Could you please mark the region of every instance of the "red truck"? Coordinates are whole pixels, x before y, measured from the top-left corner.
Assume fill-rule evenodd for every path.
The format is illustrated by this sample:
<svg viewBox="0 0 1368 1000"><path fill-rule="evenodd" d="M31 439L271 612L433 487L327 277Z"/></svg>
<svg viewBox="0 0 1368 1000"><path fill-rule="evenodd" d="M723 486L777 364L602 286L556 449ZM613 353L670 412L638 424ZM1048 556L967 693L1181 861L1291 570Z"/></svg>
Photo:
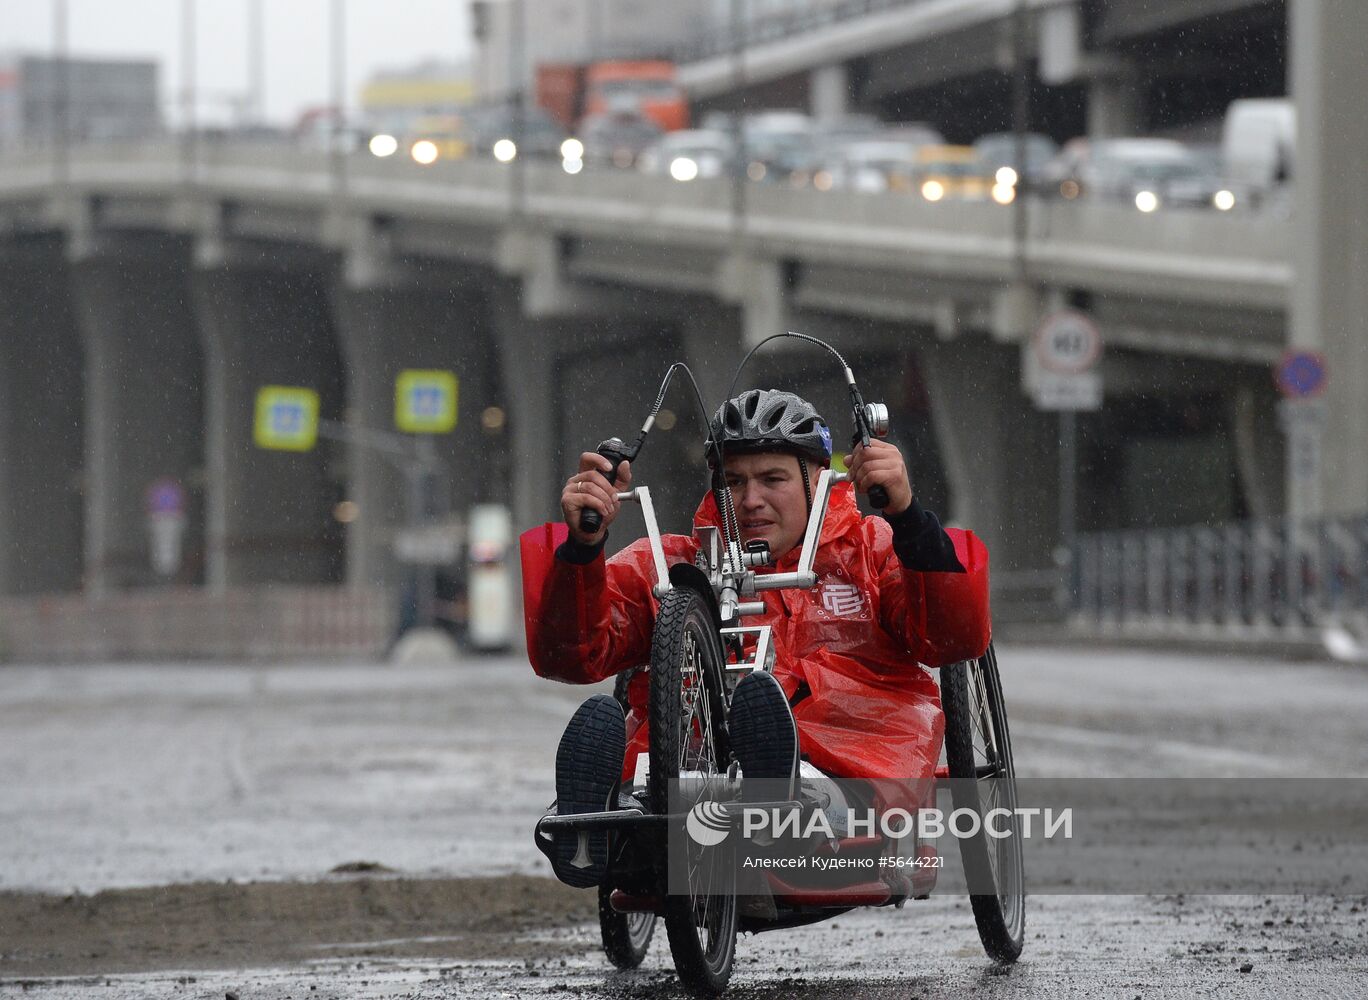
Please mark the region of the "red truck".
<svg viewBox="0 0 1368 1000"><path fill-rule="evenodd" d="M658 60L609 60L589 64L557 63L539 64L536 71L536 103L568 130L574 131L585 116L620 111L636 111L668 131L689 127L689 109L687 99L676 81L674 63Z"/></svg>

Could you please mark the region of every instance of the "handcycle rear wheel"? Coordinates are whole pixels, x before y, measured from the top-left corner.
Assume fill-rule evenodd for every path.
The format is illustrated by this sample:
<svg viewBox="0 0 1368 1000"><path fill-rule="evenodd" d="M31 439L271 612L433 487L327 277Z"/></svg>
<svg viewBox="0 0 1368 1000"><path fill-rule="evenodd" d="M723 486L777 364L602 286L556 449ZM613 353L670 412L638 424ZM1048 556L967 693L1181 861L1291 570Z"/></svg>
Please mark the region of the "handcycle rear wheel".
<svg viewBox="0 0 1368 1000"><path fill-rule="evenodd" d="M645 957L652 939L655 926L655 914L644 912L620 913L612 908L610 901L612 890L609 886L600 886L598 901L601 936L605 953L613 965L620 969L633 969L640 966Z"/></svg>
<svg viewBox="0 0 1368 1000"><path fill-rule="evenodd" d="M670 788L684 773L706 785L720 785L728 763L722 681L725 659L711 608L702 594L681 585L667 592L661 601L652 640L649 717L650 735L648 798L652 813L667 814L671 806ZM733 863L720 846L703 851L686 839L672 846L687 853L688 893L668 893L668 863L663 859L660 876L666 930L677 973L684 986L697 995L715 996L724 990L731 975L737 932L737 904Z"/></svg>
<svg viewBox="0 0 1368 1000"><path fill-rule="evenodd" d="M646 955L655 929L655 915L647 912L620 913L612 908L610 900L613 889L610 885L600 885L598 897L598 908L601 937L605 953L615 967L626 970L639 967ZM629 709L627 694L629 682L640 667L618 674L613 695L626 713Z"/></svg>
<svg viewBox="0 0 1368 1000"><path fill-rule="evenodd" d="M1012 963L1019 957L1024 942L1025 902L1022 855L1021 820L1015 811L1017 803L1015 772L1004 703L994 647L990 644L980 659L940 668L942 706L945 716L945 749L954 808L976 811L981 818L992 808L1012 811L1006 825L1012 835L1004 839L989 838L981 826L975 836L958 838L966 876L974 887L983 888L990 877L993 893L971 892L970 902L985 951L995 962Z"/></svg>

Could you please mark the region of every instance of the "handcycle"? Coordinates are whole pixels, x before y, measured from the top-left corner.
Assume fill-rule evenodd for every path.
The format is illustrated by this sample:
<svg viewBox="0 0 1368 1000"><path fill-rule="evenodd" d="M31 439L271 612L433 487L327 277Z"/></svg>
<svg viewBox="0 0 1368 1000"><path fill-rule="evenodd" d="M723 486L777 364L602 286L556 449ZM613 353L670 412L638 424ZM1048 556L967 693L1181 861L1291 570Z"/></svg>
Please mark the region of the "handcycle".
<svg viewBox="0 0 1368 1000"><path fill-rule="evenodd" d="M763 590L811 589L818 584L814 566L832 489L845 475L826 469L818 477L795 571L757 573L771 563L764 543L742 546L721 474L713 479L723 527L696 529L700 549L695 562L667 566L649 488L641 484L617 497L641 505L654 566L657 610L647 671L649 747L644 780L619 794L616 810L561 816L552 809L537 822L533 841L550 857L555 833L577 835L582 851L591 832L608 834L609 865L599 892L599 920L605 954L617 968L632 969L643 961L658 922L663 921L677 974L695 995L718 996L729 982L739 932L756 933L813 923L865 906L896 906L929 896L936 879L935 847L918 843L914 857L882 831L825 839L815 850L848 859L871 858L870 866L850 866L851 880L812 886L767 870L763 906L738 890L736 865L727 851L678 840L673 873L667 843L683 835L693 804L716 825L735 829L745 807L810 810L813 804L800 799L758 803L741 798L742 779L729 748L727 721L729 693L743 672L773 669L774 653L768 625L744 625L743 618L764 614ZM991 642L980 657L938 670L945 720L944 759L933 777L946 784L955 809L979 814L975 835L958 837L979 936L988 956L1001 964L1016 961L1024 941L1025 901L1014 764L995 651ZM857 440L886 431L886 411L865 405L842 358L852 397ZM632 450L615 439L599 447L610 461L634 459L655 412ZM1005 809L1009 837L988 837L986 815ZM615 696L625 705L630 673L618 676ZM658 411L669 374L655 403ZM934 784L926 800L934 804Z"/></svg>

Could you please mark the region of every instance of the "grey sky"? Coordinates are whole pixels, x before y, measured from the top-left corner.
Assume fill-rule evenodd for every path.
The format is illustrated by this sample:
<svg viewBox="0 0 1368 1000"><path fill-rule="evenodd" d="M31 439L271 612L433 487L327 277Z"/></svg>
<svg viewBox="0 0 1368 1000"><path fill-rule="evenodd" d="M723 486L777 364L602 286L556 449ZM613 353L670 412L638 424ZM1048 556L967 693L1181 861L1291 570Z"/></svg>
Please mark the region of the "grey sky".
<svg viewBox="0 0 1368 1000"><path fill-rule="evenodd" d="M408 66L427 58L451 59L468 56L471 48L468 21L468 0L346 0L348 101L354 104L360 86L374 70ZM328 103L330 90L328 58L330 0L265 0L266 50L265 90L268 118L279 123L292 122L302 107ZM84 56L137 56L158 58L162 65L162 89L171 112L181 84L180 52L182 0L68 0L71 52ZM195 0L197 27L197 90L201 93L200 114L204 120L226 120L229 99L248 90L247 19L249 0ZM52 51L54 0L0 0L0 51Z"/></svg>

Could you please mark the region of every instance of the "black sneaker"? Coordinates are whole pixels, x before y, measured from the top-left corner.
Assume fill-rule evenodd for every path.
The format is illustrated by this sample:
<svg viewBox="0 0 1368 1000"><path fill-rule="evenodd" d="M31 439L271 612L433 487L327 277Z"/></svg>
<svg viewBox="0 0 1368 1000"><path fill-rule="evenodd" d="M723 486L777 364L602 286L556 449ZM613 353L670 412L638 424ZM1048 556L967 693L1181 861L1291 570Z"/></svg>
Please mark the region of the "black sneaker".
<svg viewBox="0 0 1368 1000"><path fill-rule="evenodd" d="M732 694L728 730L732 750L742 770L743 797L755 802L777 797L793 799L799 760L798 734L791 708L779 682L768 672L756 670L742 678ZM762 779L761 798L746 794L745 787L755 779Z"/></svg>
<svg viewBox="0 0 1368 1000"><path fill-rule="evenodd" d="M557 814L561 816L604 811L613 808L625 753L626 742L624 713L618 702L610 695L597 695L582 703L567 726L559 743L556 760ZM565 832L554 834L553 871L563 883L577 887L592 887L600 883L606 870L609 834L605 832Z"/></svg>

